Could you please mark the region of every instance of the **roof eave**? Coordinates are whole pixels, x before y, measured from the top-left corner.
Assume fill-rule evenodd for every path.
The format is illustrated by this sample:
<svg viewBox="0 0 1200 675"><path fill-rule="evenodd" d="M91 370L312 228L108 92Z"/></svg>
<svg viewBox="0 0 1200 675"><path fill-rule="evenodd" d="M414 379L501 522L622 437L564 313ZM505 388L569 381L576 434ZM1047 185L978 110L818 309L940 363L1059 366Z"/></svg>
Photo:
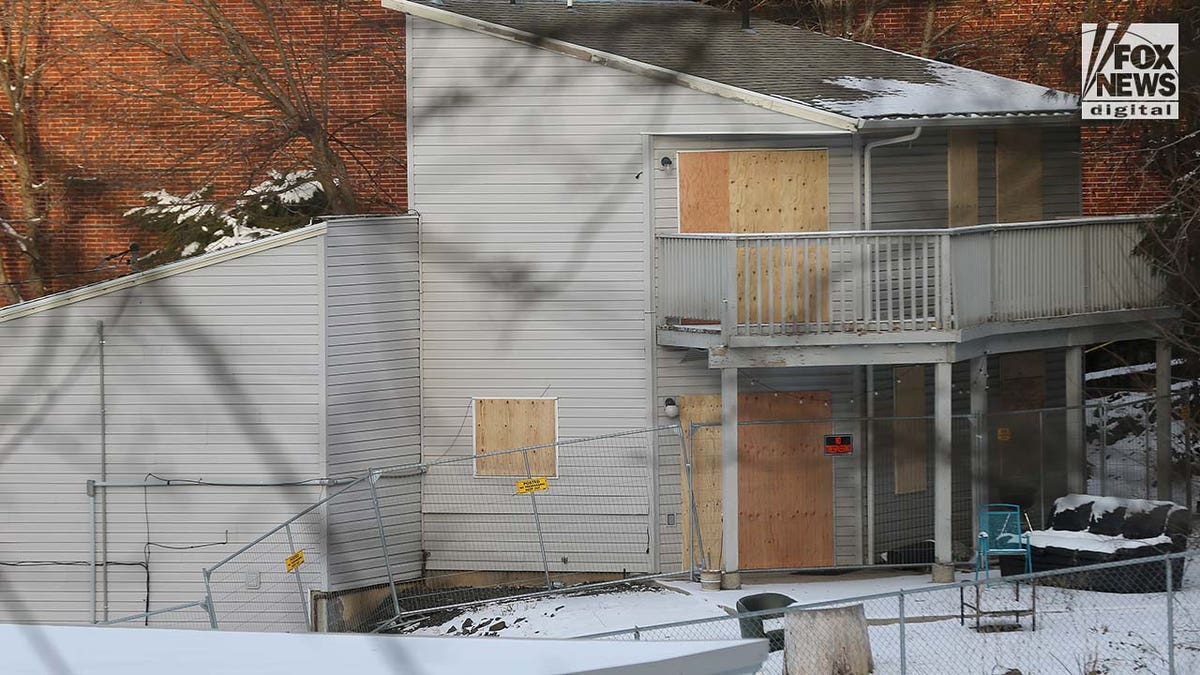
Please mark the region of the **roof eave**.
<svg viewBox="0 0 1200 675"><path fill-rule="evenodd" d="M910 129L915 126L926 127L992 127L1036 124L1043 126L1071 126L1080 124L1080 112L1059 112L1025 113L1017 111L1012 113L903 117L875 118L863 118L859 120L859 129L863 131L901 129Z"/></svg>
<svg viewBox="0 0 1200 675"><path fill-rule="evenodd" d="M745 103L845 131L856 131L861 125L861 119L827 111L792 100L752 91L642 62L634 59L523 31L408 0L380 0L383 7L447 25L472 31L527 45L661 81Z"/></svg>
<svg viewBox="0 0 1200 675"><path fill-rule="evenodd" d="M267 237L219 251L184 259L140 272L88 285L0 308L0 323L35 314L130 288L158 280L315 237L325 234L327 229L325 222L320 221L298 229Z"/></svg>

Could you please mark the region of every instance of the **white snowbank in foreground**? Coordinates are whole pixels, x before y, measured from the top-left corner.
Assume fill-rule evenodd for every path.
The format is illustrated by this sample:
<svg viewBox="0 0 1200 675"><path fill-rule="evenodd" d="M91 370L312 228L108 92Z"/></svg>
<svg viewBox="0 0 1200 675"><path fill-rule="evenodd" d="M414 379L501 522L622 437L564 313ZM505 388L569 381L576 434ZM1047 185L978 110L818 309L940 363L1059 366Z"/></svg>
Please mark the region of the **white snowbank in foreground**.
<svg viewBox="0 0 1200 675"><path fill-rule="evenodd" d="M634 642L530 640L480 640L309 633L255 633L59 626L0 625L0 652L4 654L2 671L7 675L41 675L47 673L75 673L91 675L291 675L306 673L352 673L356 675L455 675L461 673L540 675L598 672L617 674L664 673L752 673L766 656L766 641L704 642Z"/></svg>

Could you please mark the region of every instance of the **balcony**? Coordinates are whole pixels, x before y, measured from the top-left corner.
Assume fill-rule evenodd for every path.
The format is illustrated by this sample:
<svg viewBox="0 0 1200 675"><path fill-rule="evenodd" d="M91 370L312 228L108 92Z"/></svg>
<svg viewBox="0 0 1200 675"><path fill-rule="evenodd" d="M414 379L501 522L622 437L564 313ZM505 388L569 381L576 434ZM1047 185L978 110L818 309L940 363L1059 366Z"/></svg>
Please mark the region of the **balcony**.
<svg viewBox="0 0 1200 675"><path fill-rule="evenodd" d="M675 234L658 236L657 300L660 344L703 347L737 347L872 343L961 343L987 335L1145 322L1172 316L1163 305L1163 280L1154 276L1147 261L1132 254L1146 217L1123 216L918 230L761 234Z"/></svg>

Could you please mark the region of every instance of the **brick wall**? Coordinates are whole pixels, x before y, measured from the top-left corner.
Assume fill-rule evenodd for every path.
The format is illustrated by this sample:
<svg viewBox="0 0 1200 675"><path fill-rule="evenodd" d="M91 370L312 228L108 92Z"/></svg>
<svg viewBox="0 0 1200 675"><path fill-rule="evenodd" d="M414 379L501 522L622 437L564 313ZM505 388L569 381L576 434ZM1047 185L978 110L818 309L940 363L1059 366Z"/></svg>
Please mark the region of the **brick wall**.
<svg viewBox="0 0 1200 675"><path fill-rule="evenodd" d="M1079 25L1085 21L1148 21L1168 3L1157 0L1089 0L945 0L937 4L932 24L936 35L944 30L934 41L925 41L929 2L925 0L895 0L872 18L871 28L861 39L886 47L915 54L920 54L989 72L1079 94ZM1137 123L1084 122L1081 134L1082 164L1082 199L1084 215L1104 215L1149 212L1166 197L1162 180L1142 170L1144 156L1136 150L1146 127ZM860 12L855 25L861 25L867 17Z"/></svg>
<svg viewBox="0 0 1200 675"><path fill-rule="evenodd" d="M251 74L237 72L211 25L173 0L138 0L97 20L50 10L50 43L42 48L51 65L39 98L36 124L41 147L51 166L45 191L52 208L47 229L54 290L61 290L120 274L125 270L80 273L105 265L103 258L138 240L146 252L155 246L148 233L127 228L122 213L142 203L142 192L163 188L178 194L210 183L217 198L237 194L263 179L267 169L285 170L309 167L307 142L294 141L281 148L280 116L262 108L263 102L239 89ZM337 129L338 145L365 212L393 212L406 207L404 41L404 15L380 7L377 0L347 0L339 12L335 2L314 3L303 0L273 0L280 33L287 36L293 72L283 70L266 21L248 0L221 0L221 8L278 83L289 82L328 114L326 125ZM29 278L29 263L10 243L0 246L5 271L12 280ZM134 39L168 48L179 43L190 58L209 61L199 70L135 44ZM6 218L20 219L11 175L0 176L0 208Z"/></svg>

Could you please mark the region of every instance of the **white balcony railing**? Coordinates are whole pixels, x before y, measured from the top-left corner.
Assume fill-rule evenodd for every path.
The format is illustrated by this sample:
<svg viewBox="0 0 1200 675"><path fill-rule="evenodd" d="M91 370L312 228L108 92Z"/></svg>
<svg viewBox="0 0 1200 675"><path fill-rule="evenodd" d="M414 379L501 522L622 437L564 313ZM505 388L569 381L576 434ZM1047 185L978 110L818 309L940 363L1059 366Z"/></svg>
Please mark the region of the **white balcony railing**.
<svg viewBox="0 0 1200 675"><path fill-rule="evenodd" d="M658 312L664 324L722 331L723 336L784 335L843 332L923 331L967 328L989 322L1050 318L1079 314L1160 306L1163 283L1151 274L1149 263L1131 253L1141 236L1144 217L1111 217L921 230L771 234L766 235L686 234L659 236Z"/></svg>

